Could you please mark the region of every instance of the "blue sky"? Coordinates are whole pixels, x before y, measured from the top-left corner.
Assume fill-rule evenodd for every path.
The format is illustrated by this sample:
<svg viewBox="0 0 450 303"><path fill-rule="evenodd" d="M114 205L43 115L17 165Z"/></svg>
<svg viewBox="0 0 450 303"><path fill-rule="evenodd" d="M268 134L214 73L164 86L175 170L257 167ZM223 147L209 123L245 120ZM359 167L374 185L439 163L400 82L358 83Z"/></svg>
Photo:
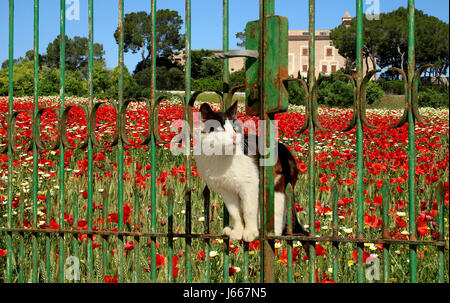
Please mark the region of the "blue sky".
<svg viewBox="0 0 450 303"><path fill-rule="evenodd" d="M222 49L222 0L192 0L192 49ZM113 36L115 30L118 24L118 0L94 0L94 42L103 44L107 66L111 68L117 65L118 59L118 48ZM33 48L33 0L15 0L15 24L14 57L24 56L25 52ZM316 29L331 29L339 25L344 14L348 10L353 17L355 13L355 0L316 0ZM40 54L45 53L48 43L54 40L59 33L59 0L40 0ZM230 0L230 48L236 48L235 33L243 30L247 22L258 19L258 0ZM286 16L289 20L289 29L308 29L308 0L276 0L276 14ZM80 0L80 20L66 20L66 33L69 37L78 36L88 36L88 0ZM416 8L422 10L427 14L435 16L448 23L449 19L449 1L443 0L416 0ZM9 0L0 0L0 63L8 58L8 22ZM177 10L184 20L184 14L185 0L158 0L157 9L167 9ZM150 0L125 0L125 13L136 11L150 11ZM407 0L379 0L381 12L389 12L407 4ZM125 53L125 63L131 73L140 58L140 54ZM366 10L374 0L364 0Z"/></svg>

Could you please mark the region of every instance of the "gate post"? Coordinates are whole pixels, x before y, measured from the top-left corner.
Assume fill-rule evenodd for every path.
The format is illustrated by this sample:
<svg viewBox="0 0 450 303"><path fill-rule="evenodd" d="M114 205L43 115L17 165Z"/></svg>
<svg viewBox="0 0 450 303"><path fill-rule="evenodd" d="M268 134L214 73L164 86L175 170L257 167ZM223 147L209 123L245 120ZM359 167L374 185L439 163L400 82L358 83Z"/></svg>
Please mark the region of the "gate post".
<svg viewBox="0 0 450 303"><path fill-rule="evenodd" d="M259 198L261 210L260 213L260 235L262 244L261 257L261 282L271 283L273 278L272 272L272 268L274 257L273 247L271 246L267 237L269 233L273 233L274 229L274 215L273 217L274 193L273 166L259 166L260 183ZM274 0L260 0L259 41L258 50L259 48L259 89L260 113L259 117L260 121L265 121L264 129L260 129L260 140L264 140L264 147L271 146L270 141L271 140L270 133L271 120L266 113L265 86L266 79L264 69L265 65L266 49L268 43L266 35L266 17L274 14Z"/></svg>

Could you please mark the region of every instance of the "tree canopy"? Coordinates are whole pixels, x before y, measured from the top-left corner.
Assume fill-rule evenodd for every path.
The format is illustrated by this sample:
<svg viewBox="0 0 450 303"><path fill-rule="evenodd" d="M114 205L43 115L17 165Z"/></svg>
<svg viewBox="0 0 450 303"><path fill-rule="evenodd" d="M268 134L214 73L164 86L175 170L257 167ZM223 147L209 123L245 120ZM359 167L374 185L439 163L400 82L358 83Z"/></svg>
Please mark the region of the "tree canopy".
<svg viewBox="0 0 450 303"><path fill-rule="evenodd" d="M364 29L363 54L366 59L366 68L370 59L373 65L382 69L389 67L397 67L406 70L408 65L408 9L401 7L395 11L381 14L379 20L364 20ZM435 64L436 66L431 73L438 77L446 73L449 66L449 25L435 17L426 14L420 10L416 10L416 65L419 67L426 64ZM331 31L331 37L334 46L338 49L340 54L345 57L352 63L356 61L356 17L350 22L349 26L341 25Z"/></svg>
<svg viewBox="0 0 450 303"><path fill-rule="evenodd" d="M184 35L180 31L183 21L176 10L162 9L156 11L156 43L155 52L157 57L169 57L176 51L184 48ZM124 19L124 52L129 52L136 53L141 51L142 61L147 61L150 59L151 35L151 15L144 11L127 13ZM117 28L114 34L117 44L119 37L119 29Z"/></svg>
<svg viewBox="0 0 450 303"><path fill-rule="evenodd" d="M66 43L65 47L66 69L71 71L80 70L87 72L89 47L89 38L76 36L72 38L66 36L65 39ZM42 56L41 63L50 68L59 68L60 64L60 35L47 45L47 54ZM93 60L106 64L103 57L105 53L102 44L94 43L93 46Z"/></svg>

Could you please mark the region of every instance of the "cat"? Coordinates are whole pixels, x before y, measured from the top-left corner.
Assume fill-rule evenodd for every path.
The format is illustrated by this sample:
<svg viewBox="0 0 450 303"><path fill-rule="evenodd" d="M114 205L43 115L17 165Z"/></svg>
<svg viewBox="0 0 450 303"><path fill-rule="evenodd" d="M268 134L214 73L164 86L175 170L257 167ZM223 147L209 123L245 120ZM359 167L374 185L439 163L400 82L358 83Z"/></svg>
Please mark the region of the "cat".
<svg viewBox="0 0 450 303"><path fill-rule="evenodd" d="M199 126L201 131L200 138L202 147L208 147L213 146L218 153L207 152L203 150L199 153L194 153L197 170L209 189L215 191L221 195L232 221L232 226L226 226L223 230L223 234L229 237L230 241L243 240L250 243L259 237L259 169L258 136L243 133L237 127L237 101L229 109L224 112L214 112L208 103L203 103L200 108ZM299 172L295 159L288 149L284 144L278 142L277 149L278 153L274 167L274 235L281 236L286 229L286 200L285 189L288 183L294 188ZM300 224L295 220L294 232L306 234ZM239 153L239 147L243 147L243 152ZM234 152L226 154L225 150Z"/></svg>

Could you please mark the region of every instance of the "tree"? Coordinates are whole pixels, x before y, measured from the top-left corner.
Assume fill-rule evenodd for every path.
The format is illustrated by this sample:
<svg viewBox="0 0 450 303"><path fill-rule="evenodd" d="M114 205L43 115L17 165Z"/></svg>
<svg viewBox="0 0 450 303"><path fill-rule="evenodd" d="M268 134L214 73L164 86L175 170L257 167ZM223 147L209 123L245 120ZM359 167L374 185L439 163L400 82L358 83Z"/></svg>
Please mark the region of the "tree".
<svg viewBox="0 0 450 303"><path fill-rule="evenodd" d="M150 15L143 11L139 12L134 12L126 14L124 20L123 36L124 40L124 52L130 52L134 53L141 52L142 62L148 62L151 58L150 48L151 46L151 14ZM183 22L177 11L173 11L168 9L163 9L156 12L156 42L155 53L156 57L170 57L174 51L184 49L184 35L179 33ZM119 37L119 29L117 28L114 34L117 44Z"/></svg>
<svg viewBox="0 0 450 303"><path fill-rule="evenodd" d="M382 69L389 67L397 67L406 71L408 66L408 12L406 8L401 7L393 12L380 14L380 20L365 20L364 25L363 54L366 59L366 69L368 66L368 60L371 60L373 65ZM431 72L438 76L444 74L447 70L449 66L449 29L448 24L434 17L426 15L420 10L416 10L416 64L418 67L430 63L438 66ZM356 62L356 18L350 22L348 27L344 25L339 26L331 31L331 37L333 44L339 51L342 56L346 57L349 62Z"/></svg>
<svg viewBox="0 0 450 303"><path fill-rule="evenodd" d="M34 50L30 50L26 52L25 57L20 57L16 59L13 59L13 64L18 64L25 61L34 61ZM1 66L1 69L8 69L9 67L9 59L8 59L4 61ZM42 57L42 55L39 55L39 66L41 66L42 62L41 63Z"/></svg>
<svg viewBox="0 0 450 303"><path fill-rule="evenodd" d="M235 34L235 37L241 41L236 44L238 47L245 48L246 46L246 36L245 29L243 32L239 32Z"/></svg>
<svg viewBox="0 0 450 303"><path fill-rule="evenodd" d="M206 78L211 78L216 80L221 79L223 67L222 60L212 60L204 59L204 57L211 57L215 55L212 51L203 49L196 51L192 51L191 56L191 75L193 79Z"/></svg>
<svg viewBox="0 0 450 303"><path fill-rule="evenodd" d="M66 43L65 48L66 70L76 71L77 70L82 70L84 75L87 76L88 64L89 42L88 38L76 36L71 39L66 36L65 39ZM60 34L56 39L47 46L47 54L42 57L42 63L50 68L60 68ZM102 44L94 43L93 46L93 57L94 61L99 61L104 64L104 57L105 52Z"/></svg>
<svg viewBox="0 0 450 303"><path fill-rule="evenodd" d="M34 89L34 62L22 58L21 62L15 64L13 69L14 75L13 79L14 93L14 97L29 96L33 95ZM9 92L9 72L8 68L3 68L0 72L0 95L7 96Z"/></svg>

